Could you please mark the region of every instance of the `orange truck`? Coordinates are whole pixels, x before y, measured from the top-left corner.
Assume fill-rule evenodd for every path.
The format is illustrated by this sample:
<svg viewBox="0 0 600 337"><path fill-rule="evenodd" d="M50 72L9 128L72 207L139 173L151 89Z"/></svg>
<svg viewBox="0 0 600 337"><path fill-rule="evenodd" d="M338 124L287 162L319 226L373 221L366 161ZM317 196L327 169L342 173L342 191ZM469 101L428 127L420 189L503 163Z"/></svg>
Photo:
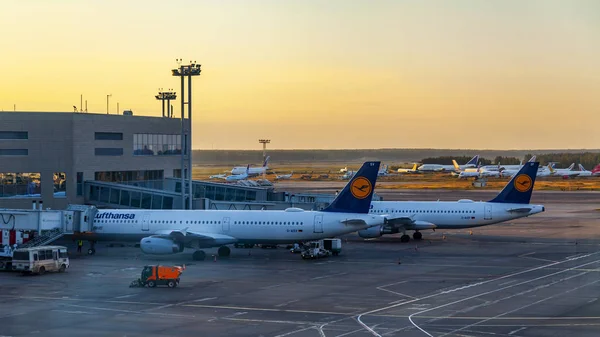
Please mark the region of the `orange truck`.
<svg viewBox="0 0 600 337"><path fill-rule="evenodd" d="M166 285L171 288L175 288L180 282L180 275L186 267L174 266L146 265L141 272L141 277L131 283L130 287L142 287L146 286L154 288L158 285Z"/></svg>

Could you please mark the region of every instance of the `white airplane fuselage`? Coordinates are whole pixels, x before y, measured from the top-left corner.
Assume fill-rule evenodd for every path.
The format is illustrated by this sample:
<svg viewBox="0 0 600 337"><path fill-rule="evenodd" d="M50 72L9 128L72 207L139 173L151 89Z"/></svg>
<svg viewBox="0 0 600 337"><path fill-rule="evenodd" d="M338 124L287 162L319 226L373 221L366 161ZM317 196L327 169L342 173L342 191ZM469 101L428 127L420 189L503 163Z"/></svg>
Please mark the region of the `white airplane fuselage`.
<svg viewBox="0 0 600 337"><path fill-rule="evenodd" d="M99 210L94 220L93 226L93 233L88 233L90 240L109 240L122 241L139 240L163 230L184 230L197 233L222 235L236 239L226 240L221 244L240 243L291 243L341 235L373 226L383 223L383 218L375 214L363 214L311 211L305 211L295 208L284 211L213 210ZM366 224L346 224L341 222L348 219L363 219Z"/></svg>
<svg viewBox="0 0 600 337"><path fill-rule="evenodd" d="M418 167L418 171L443 172L455 172L456 170L454 166L454 165L429 164L428 164L424 164ZM459 168L462 170L475 167L475 165L467 164L465 165L459 165Z"/></svg>
<svg viewBox="0 0 600 337"><path fill-rule="evenodd" d="M476 227L489 225L509 220L530 216L544 211L546 209L541 205L508 203L482 202L476 202L469 200L463 200L456 202L434 201L425 201L421 202L415 201L373 201L372 204L371 214L376 214L387 215L395 217L402 216L411 217L413 220L429 222L435 225L437 229L455 229ZM526 208L532 208L528 212L518 211Z"/></svg>
<svg viewBox="0 0 600 337"><path fill-rule="evenodd" d="M268 169L268 167L267 166L263 166L261 167L253 168L249 168L247 172L249 176L256 176L260 175L265 174ZM245 167L239 166L241 167L234 167L231 172L232 175L238 175L245 174L247 169L247 167L243 166Z"/></svg>

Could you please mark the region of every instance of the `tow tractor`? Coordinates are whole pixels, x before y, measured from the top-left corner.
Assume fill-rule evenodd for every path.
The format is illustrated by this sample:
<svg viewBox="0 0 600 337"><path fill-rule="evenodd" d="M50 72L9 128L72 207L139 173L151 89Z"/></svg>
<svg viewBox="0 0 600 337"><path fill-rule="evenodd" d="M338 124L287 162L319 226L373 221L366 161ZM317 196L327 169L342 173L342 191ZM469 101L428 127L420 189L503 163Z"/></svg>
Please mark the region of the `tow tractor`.
<svg viewBox="0 0 600 337"><path fill-rule="evenodd" d="M330 255L338 256L341 251L341 239L324 239L310 242L305 245L306 248L301 252L301 257L304 259L315 259L327 257Z"/></svg>
<svg viewBox="0 0 600 337"><path fill-rule="evenodd" d="M181 274L185 268L185 264L183 267L177 266L170 266L148 265L142 270L140 278L131 282L130 287L143 287L147 286L153 288L159 285L166 285L170 288L175 288L179 283Z"/></svg>

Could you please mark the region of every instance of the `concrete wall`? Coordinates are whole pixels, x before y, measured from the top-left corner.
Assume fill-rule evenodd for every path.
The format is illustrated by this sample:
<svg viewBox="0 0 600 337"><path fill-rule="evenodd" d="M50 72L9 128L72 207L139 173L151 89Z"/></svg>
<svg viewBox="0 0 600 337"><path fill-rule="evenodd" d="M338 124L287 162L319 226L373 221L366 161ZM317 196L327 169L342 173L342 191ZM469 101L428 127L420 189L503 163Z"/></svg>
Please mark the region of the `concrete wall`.
<svg viewBox="0 0 600 337"><path fill-rule="evenodd" d="M84 199L76 196L76 172L84 172L84 180L93 180L95 171L164 170L164 177L171 177L174 169L180 168L180 156L133 156L133 133L180 134L181 127L180 120L157 117L128 116L84 113L28 112L0 112L0 131L28 131L28 140L0 140L0 149L28 149L28 156L0 156L0 172L41 172L41 193L44 206L56 209L64 209L68 203L83 203ZM54 172L65 172L67 180L67 198L54 198L53 193L53 176ZM0 208L31 208L31 198L11 199L0 198ZM123 156L95 156L95 147L123 147ZM123 132L123 141L95 140L95 132Z"/></svg>

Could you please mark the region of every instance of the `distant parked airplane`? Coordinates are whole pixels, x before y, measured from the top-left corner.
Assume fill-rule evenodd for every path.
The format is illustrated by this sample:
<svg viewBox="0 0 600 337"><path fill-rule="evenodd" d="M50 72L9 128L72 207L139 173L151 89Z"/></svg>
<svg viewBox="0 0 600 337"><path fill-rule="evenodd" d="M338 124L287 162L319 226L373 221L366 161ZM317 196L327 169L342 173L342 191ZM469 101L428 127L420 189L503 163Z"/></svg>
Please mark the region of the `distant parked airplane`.
<svg viewBox="0 0 600 337"><path fill-rule="evenodd" d="M454 172L455 170L454 165L432 164L424 164L417 168L419 171L442 172ZM459 169L463 170L467 168L472 168L477 166L479 159L479 155L476 155L464 165L459 165Z"/></svg>
<svg viewBox="0 0 600 337"><path fill-rule="evenodd" d="M414 163L412 168L410 169L400 168L396 171L399 173L420 173L418 169L418 164L416 163Z"/></svg>
<svg viewBox="0 0 600 337"><path fill-rule="evenodd" d="M229 182L232 181L236 181L248 179L250 175L249 174L249 170L250 170L249 166L251 165L248 165L245 173L232 175L226 177L225 180Z"/></svg>
<svg viewBox="0 0 600 337"><path fill-rule="evenodd" d="M291 179L291 178L293 175L293 170L290 174L280 175L278 175L276 174L275 180L286 180Z"/></svg>
<svg viewBox="0 0 600 337"><path fill-rule="evenodd" d="M249 177L262 175L263 174L269 169L268 164L268 162L270 158L268 155L263 163L262 167L254 168L250 168L247 170L248 167L234 167L231 172L232 175L238 175L247 173Z"/></svg>

